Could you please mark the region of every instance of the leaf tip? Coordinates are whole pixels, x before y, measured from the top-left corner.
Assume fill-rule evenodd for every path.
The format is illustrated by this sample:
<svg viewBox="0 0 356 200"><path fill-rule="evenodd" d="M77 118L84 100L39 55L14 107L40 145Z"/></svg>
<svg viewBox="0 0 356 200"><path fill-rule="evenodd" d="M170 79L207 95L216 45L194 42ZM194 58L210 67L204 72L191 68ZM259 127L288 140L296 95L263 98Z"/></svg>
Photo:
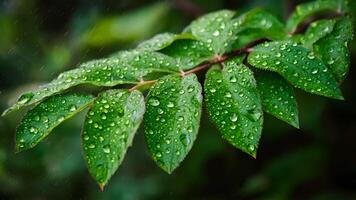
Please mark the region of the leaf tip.
<svg viewBox="0 0 356 200"><path fill-rule="evenodd" d="M341 100L342 100L342 101L346 99L340 94L339 97L338 95L336 99Z"/></svg>
<svg viewBox="0 0 356 200"><path fill-rule="evenodd" d="M23 148L25 147L21 147L17 145L15 147L15 152L14 150L15 154L18 154L27 149Z"/></svg>
<svg viewBox="0 0 356 200"><path fill-rule="evenodd" d="M257 152L255 151L256 152L252 152L250 155L255 159L257 159Z"/></svg>
<svg viewBox="0 0 356 200"><path fill-rule="evenodd" d="M292 122L290 123L292 126L298 129L300 129L300 126L298 118L297 118Z"/></svg>
<svg viewBox="0 0 356 200"><path fill-rule="evenodd" d="M99 188L101 192L105 192L104 191L106 184L104 183L98 183Z"/></svg>
<svg viewBox="0 0 356 200"><path fill-rule="evenodd" d="M11 110L7 109L3 111L1 115L1 117L5 117L10 111Z"/></svg>
<svg viewBox="0 0 356 200"><path fill-rule="evenodd" d="M168 174L171 175L175 169L175 167L161 166L160 164L160 168Z"/></svg>

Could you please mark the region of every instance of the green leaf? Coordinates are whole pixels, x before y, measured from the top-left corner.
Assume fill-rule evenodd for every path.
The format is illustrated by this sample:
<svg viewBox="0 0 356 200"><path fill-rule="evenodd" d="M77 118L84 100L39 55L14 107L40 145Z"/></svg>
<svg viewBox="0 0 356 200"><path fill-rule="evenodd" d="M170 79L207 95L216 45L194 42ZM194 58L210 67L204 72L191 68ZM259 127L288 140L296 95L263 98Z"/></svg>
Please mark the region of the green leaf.
<svg viewBox="0 0 356 200"><path fill-rule="evenodd" d="M163 33L155 36L150 39L143 42L138 45L137 49L142 50L154 51L158 51L167 47L177 40L190 39L194 39L193 35L192 35L188 33L179 34L167 33Z"/></svg>
<svg viewBox="0 0 356 200"><path fill-rule="evenodd" d="M152 88L147 98L147 111L144 117L145 131L145 135L148 146L154 161L166 172L171 173L184 159L192 147L197 135L198 131L201 113L202 103L201 86L195 74L193 74L183 77L172 75L164 77L157 82Z"/></svg>
<svg viewBox="0 0 356 200"><path fill-rule="evenodd" d="M87 115L84 125L82 137L83 148L88 168L90 173L102 189L120 165L124 157L129 146L131 146L134 136L142 120L145 111L144 96L138 91L130 92L126 90L117 89L115 90L108 90L102 93L95 99L93 107L90 110Z"/></svg>
<svg viewBox="0 0 356 200"><path fill-rule="evenodd" d="M248 62L253 66L257 68L277 72L293 85L306 91L315 94L337 99L343 99L342 95L337 83L327 68L320 59L316 58L313 52L303 47L289 41L278 41L274 42L268 42L254 47L252 52L248 55Z"/></svg>
<svg viewBox="0 0 356 200"><path fill-rule="evenodd" d="M265 38L273 40L280 40L286 37L287 35L285 31L283 23L278 20L275 16L268 12L261 9L254 9L242 15L237 18L232 20L233 23L236 29L238 29L237 34L237 39L234 45L234 48L239 48L256 39Z"/></svg>
<svg viewBox="0 0 356 200"><path fill-rule="evenodd" d="M190 29L193 35L198 39L208 44L208 48L212 48L215 53L220 55L226 52L232 44L236 37L234 33L236 29L231 22L231 19L235 16L235 12L228 10L224 10L220 11L214 12L205 15L192 22L190 26Z"/></svg>
<svg viewBox="0 0 356 200"><path fill-rule="evenodd" d="M175 60L163 54L156 52L143 52L132 50L134 51L125 51L108 58L91 61L83 64L78 68L65 72L59 75L58 78L47 84L33 91L28 92L22 95L17 102L3 113L4 115L10 112L38 102L52 95L81 84L89 84L97 86L106 86L108 87L120 84L137 84L143 79L150 79L152 74L157 73L177 73L180 69Z"/></svg>
<svg viewBox="0 0 356 200"><path fill-rule="evenodd" d="M316 0L318 1L314 1L298 5L287 21L286 30L290 33L291 33L295 32L298 27L301 23L305 21L312 16L333 11L339 13L347 12L348 11L347 4L348 4L347 0Z"/></svg>
<svg viewBox="0 0 356 200"><path fill-rule="evenodd" d="M179 64L183 70L187 70L192 68L200 64L205 61L209 60L213 58L214 53L211 47L210 48L204 43L199 41L193 40L177 40L174 42L169 46L161 50L160 52L176 59Z"/></svg>
<svg viewBox="0 0 356 200"><path fill-rule="evenodd" d="M312 50L313 49L313 45L319 40L327 35L332 32L336 21L332 19L327 19L329 20L319 20L310 24L310 25L303 37L301 39L302 44L303 42L303 46L307 47L307 48Z"/></svg>
<svg viewBox="0 0 356 200"><path fill-rule="evenodd" d="M349 44L353 37L353 25L352 21L350 17L344 17L339 19L335 25L334 30L328 35L320 40L315 44L314 49L316 53L324 62L331 71L338 82L342 82L344 80L349 69L350 63Z"/></svg>
<svg viewBox="0 0 356 200"><path fill-rule="evenodd" d="M262 71L258 71L255 76L262 101L263 109L268 113L276 117L281 120L286 122L297 128L299 128L298 112L297 105L293 89L283 78L276 74L272 72Z"/></svg>
<svg viewBox="0 0 356 200"><path fill-rule="evenodd" d="M263 121L263 113L260 98L252 71L241 63L232 60L224 64L224 67L222 71L217 68L213 68L207 73L204 90L205 90L205 99L207 106L208 114L226 140L234 146L254 157L256 156L259 140L261 136Z"/></svg>
<svg viewBox="0 0 356 200"><path fill-rule="evenodd" d="M16 152L18 152L32 148L45 138L52 130L65 120L73 116L82 110L86 107L92 102L93 98L91 95L74 94L68 93L70 94L58 95L49 98L32 109L25 115L16 131Z"/></svg>

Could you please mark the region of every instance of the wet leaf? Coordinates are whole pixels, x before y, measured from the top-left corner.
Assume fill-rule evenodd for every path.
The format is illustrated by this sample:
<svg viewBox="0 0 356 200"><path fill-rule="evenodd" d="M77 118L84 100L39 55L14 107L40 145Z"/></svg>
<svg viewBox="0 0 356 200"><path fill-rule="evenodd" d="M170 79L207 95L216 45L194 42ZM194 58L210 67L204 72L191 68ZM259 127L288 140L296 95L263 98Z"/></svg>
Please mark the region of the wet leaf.
<svg viewBox="0 0 356 200"><path fill-rule="evenodd" d="M258 71L255 76L262 101L263 109L266 112L288 123L297 128L299 128L298 112L296 98L295 100L295 95L293 89L282 77L277 74L272 72L262 71Z"/></svg>
<svg viewBox="0 0 356 200"><path fill-rule="evenodd" d="M327 19L329 20L319 20L310 24L310 26L307 30L306 32L301 39L301 41L305 47L312 50L313 49L313 45L319 40L327 35L331 32L332 32L336 21L332 19Z"/></svg>
<svg viewBox="0 0 356 200"><path fill-rule="evenodd" d="M254 9L232 20L234 26L237 30L237 38L234 45L233 44L233 48L240 48L253 41L257 39L266 38L272 40L281 40L287 36L283 23L281 22L274 16L270 13L261 9Z"/></svg>
<svg viewBox="0 0 356 200"><path fill-rule="evenodd" d="M199 41L193 40L178 40L174 42L169 46L161 50L160 52L167 55L172 57L175 58L180 65L182 69L187 70L192 68L200 64L205 61L210 60L213 56L214 55L213 51L211 47L210 48L204 43Z"/></svg>
<svg viewBox="0 0 356 200"><path fill-rule="evenodd" d="M93 98L91 95L86 95L70 93L69 94L59 95L54 96L49 98L32 109L25 115L16 131L16 152L18 152L32 148L45 138L51 131L65 120L70 118L82 110L86 107L92 102Z"/></svg>
<svg viewBox="0 0 356 200"><path fill-rule="evenodd" d="M158 51L169 46L174 42L177 40L190 39L194 39L193 35L188 33L179 34L167 33L162 33L155 36L150 39L143 42L138 45L137 49L143 50L154 51Z"/></svg>
<svg viewBox="0 0 356 200"><path fill-rule="evenodd" d="M290 16L287 21L287 23L286 28L289 33L293 33L298 27L301 23L305 21L309 18L316 15L321 14L328 12L332 12L341 13L346 12L348 11L347 4L347 0L319 0L310 2L298 5L295 10Z"/></svg>
<svg viewBox="0 0 356 200"><path fill-rule="evenodd" d="M22 95L17 102L3 113L4 115L10 112L38 102L54 94L59 93L74 86L82 84L89 84L97 86L113 86L121 84L136 84L150 75L156 73L174 73L179 72L179 67L175 60L163 54L156 52L124 51L114 55L108 58L91 61L83 64L77 68L63 73L58 76L59 77L48 84L33 91L28 92Z"/></svg>
<svg viewBox="0 0 356 200"><path fill-rule="evenodd" d="M257 88L253 74L246 66L241 63L232 60L224 64L224 67L222 71L217 68L213 68L207 73L204 90L205 90L205 99L209 116L215 124L223 136L229 143L256 158L256 156L259 140L261 136L263 121L263 114L260 97Z"/></svg>
<svg viewBox="0 0 356 200"><path fill-rule="evenodd" d="M232 44L236 37L234 33L236 29L231 21L235 14L235 12L228 10L223 10L221 11L213 12L205 15L192 22L190 26L190 30L195 37L200 40L204 42L209 46L207 47L212 49L215 53L220 55L226 52Z"/></svg>
<svg viewBox="0 0 356 200"><path fill-rule="evenodd" d="M197 135L199 126L202 104L201 86L200 85L195 74L193 74L183 77L171 75L160 79L152 88L147 98L147 111L144 116L145 132L146 141L154 161L165 171L169 173L173 172L184 159L192 147Z"/></svg>
<svg viewBox="0 0 356 200"><path fill-rule="evenodd" d="M123 159L129 146L131 146L134 136L142 120L145 108L143 95L138 91L130 92L126 90L117 89L115 90L108 90L102 93L95 99L93 107L88 112L84 125L82 137L83 148L89 172L98 183L102 189L115 172Z"/></svg>
<svg viewBox="0 0 356 200"><path fill-rule="evenodd" d="M345 78L349 69L350 63L349 44L353 37L353 25L352 21L349 17L345 17L339 19L335 25L334 30L328 35L320 40L315 44L314 49L316 53L324 62L333 74L335 78L338 82L342 82Z"/></svg>
<svg viewBox="0 0 356 200"><path fill-rule="evenodd" d="M253 66L260 69L277 72L293 85L306 91L315 94L337 99L343 99L342 95L337 83L323 62L314 55L314 53L307 49L294 43L287 41L278 41L274 42L268 42L254 47L252 52L248 55L248 62Z"/></svg>

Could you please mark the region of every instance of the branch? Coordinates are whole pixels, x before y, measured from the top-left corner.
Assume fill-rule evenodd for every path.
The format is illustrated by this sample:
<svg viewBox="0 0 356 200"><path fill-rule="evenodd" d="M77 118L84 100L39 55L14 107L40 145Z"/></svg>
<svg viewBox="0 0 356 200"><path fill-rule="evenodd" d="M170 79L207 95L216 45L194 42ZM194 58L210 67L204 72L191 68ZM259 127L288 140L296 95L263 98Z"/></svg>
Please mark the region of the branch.
<svg viewBox="0 0 356 200"><path fill-rule="evenodd" d="M181 76L185 76L194 73L198 72L206 68L208 68L215 64L220 64L234 57L239 56L243 54L248 53L252 51L252 47L264 42L269 41L268 39L262 38L251 42L244 47L235 50L225 54L221 56L216 55L213 59L203 63L197 66L192 69L187 71L183 71L179 72L180 77ZM158 80L149 80L147 81L141 80L138 84L128 90L131 92L143 86L155 83Z"/></svg>

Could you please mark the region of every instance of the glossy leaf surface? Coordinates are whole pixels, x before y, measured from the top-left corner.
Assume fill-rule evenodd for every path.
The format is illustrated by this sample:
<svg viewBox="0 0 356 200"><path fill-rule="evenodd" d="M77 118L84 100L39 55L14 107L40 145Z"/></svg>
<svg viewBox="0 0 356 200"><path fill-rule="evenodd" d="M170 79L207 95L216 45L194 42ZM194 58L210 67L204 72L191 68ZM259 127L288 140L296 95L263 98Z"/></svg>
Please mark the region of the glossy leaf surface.
<svg viewBox="0 0 356 200"><path fill-rule="evenodd" d="M123 159L129 146L131 146L134 136L142 120L145 109L144 98L142 94L138 91L130 92L126 90L116 89L118 90L109 90L102 93L95 100L93 106L88 113L84 125L82 139L83 148L89 172L98 183L102 189L106 183L115 172Z"/></svg>
<svg viewBox="0 0 356 200"><path fill-rule="evenodd" d="M332 75L322 61L315 56L314 53L307 49L294 43L287 41L278 41L274 42L269 42L254 47L252 52L248 55L248 62L253 66L265 70L273 71L278 73L291 83L291 84L308 92L336 99L343 99L342 95L337 83Z"/></svg>
<svg viewBox="0 0 356 200"><path fill-rule="evenodd" d="M288 123L297 128L299 128L298 112L296 98L295 100L295 95L293 89L288 82L285 81L282 77L277 74L272 72L262 71L258 71L255 75L258 87L261 97L264 111Z"/></svg>
<svg viewBox="0 0 356 200"><path fill-rule="evenodd" d="M156 52L142 52L133 50L135 51L129 51L121 52L109 58L91 61L83 64L77 68L63 73L58 76L58 78L34 91L23 94L15 104L3 113L3 115L20 108L40 101L47 97L65 90L77 85L84 84L89 84L97 86L114 86L120 84L134 84L140 82L141 79L155 73L172 73L179 72L179 67L175 60L163 54Z"/></svg>
<svg viewBox="0 0 356 200"><path fill-rule="evenodd" d="M311 17L316 15L321 14L328 12L332 12L341 13L346 12L348 11L347 6L347 0L318 0L316 1L309 2L302 4L298 5L293 13L292 13L287 22L286 28L289 33L291 33L295 32L299 25L306 20Z"/></svg>
<svg viewBox="0 0 356 200"><path fill-rule="evenodd" d="M147 98L147 111L144 116L145 136L147 144L153 158L157 165L170 174L182 162L192 147L197 135L199 126L202 106L202 101L201 86L195 74L193 74L183 77L171 75L162 78L153 86Z"/></svg>
<svg viewBox="0 0 356 200"><path fill-rule="evenodd" d="M33 147L46 137L51 131L65 120L73 116L82 110L86 107L92 102L93 98L91 95L87 95L77 94L72 93L72 94L57 95L49 98L35 107L29 111L27 113L24 117L16 132L16 150L17 152L25 150Z"/></svg>
<svg viewBox="0 0 356 200"><path fill-rule="evenodd" d="M347 17L339 19L335 25L334 30L328 35L315 44L314 48L317 55L321 58L331 71L338 82L342 82L345 78L348 71L349 71L350 61L349 48L349 44L353 37L353 26L351 18Z"/></svg>
<svg viewBox="0 0 356 200"><path fill-rule="evenodd" d="M208 48L212 48L215 53L220 55L226 52L232 44L236 37L234 33L236 31L236 27L234 27L231 21L235 14L235 12L228 10L224 10L215 12L204 15L191 23L190 28L193 35L198 39L208 44Z"/></svg>
<svg viewBox="0 0 356 200"><path fill-rule="evenodd" d="M259 140L261 136L263 121L263 115L261 101L253 74L246 66L234 60L232 60L224 64L224 69L213 68L208 72L205 83L205 101L207 105L208 113L210 117L226 140L234 146L249 154L254 157L256 156Z"/></svg>

